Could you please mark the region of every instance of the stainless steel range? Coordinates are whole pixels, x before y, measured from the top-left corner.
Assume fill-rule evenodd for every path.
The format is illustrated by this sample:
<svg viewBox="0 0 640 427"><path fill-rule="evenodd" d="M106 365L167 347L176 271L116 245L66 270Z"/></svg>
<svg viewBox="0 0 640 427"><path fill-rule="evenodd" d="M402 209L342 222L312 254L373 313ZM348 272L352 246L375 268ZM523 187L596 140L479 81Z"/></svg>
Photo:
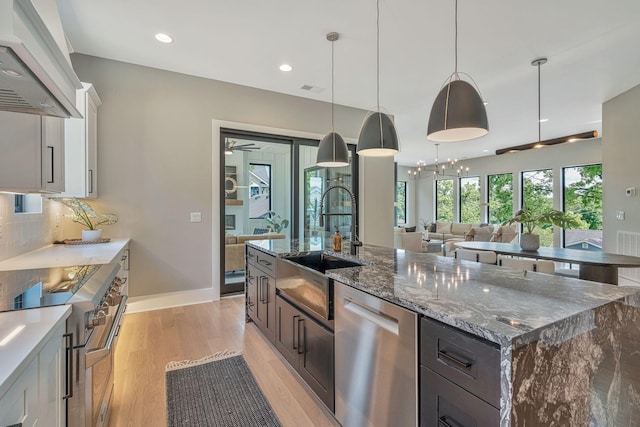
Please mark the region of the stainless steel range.
<svg viewBox="0 0 640 427"><path fill-rule="evenodd" d="M126 283L125 258L108 264L61 267L0 272L0 280L5 286L5 298L0 303L0 311L23 310L53 305L72 304L72 311L66 325L65 375L64 380L68 427L106 426L108 422L108 411L113 389L113 360L121 319L126 307L127 296L122 294Z"/></svg>

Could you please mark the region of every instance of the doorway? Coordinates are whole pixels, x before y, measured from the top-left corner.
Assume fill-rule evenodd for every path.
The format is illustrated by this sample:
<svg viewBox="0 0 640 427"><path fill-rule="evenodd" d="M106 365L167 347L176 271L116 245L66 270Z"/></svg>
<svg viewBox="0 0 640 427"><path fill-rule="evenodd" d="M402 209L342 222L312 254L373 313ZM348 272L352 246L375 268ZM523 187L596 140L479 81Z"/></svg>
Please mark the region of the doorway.
<svg viewBox="0 0 640 427"><path fill-rule="evenodd" d="M335 213L341 212L345 215L333 215L322 231L318 224L319 197L328 186L339 183L347 186L358 196L357 166L355 145L348 145L351 165L343 168L320 168L315 165L319 140L308 139L221 128L220 133L220 211L220 229L222 238L220 244L220 295L244 292L245 251L244 241L274 238L294 239L301 238L319 238L331 233L332 227L338 226L345 237L350 236L350 200L341 200L346 196L338 191L328 194L334 198L325 200L325 206ZM314 181L313 193L310 185Z"/></svg>

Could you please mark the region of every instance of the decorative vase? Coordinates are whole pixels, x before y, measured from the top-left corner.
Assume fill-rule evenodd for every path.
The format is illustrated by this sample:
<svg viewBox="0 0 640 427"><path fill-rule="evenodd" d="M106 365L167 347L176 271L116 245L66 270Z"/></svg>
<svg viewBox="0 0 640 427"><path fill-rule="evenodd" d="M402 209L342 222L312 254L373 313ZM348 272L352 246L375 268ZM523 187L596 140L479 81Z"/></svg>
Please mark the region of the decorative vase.
<svg viewBox="0 0 640 427"><path fill-rule="evenodd" d="M97 229L93 230L82 230L82 241L96 241L100 239L101 238L102 230L100 229Z"/></svg>
<svg viewBox="0 0 640 427"><path fill-rule="evenodd" d="M540 245L539 235L535 234L522 233L520 236L520 245L522 249L526 251L537 251Z"/></svg>

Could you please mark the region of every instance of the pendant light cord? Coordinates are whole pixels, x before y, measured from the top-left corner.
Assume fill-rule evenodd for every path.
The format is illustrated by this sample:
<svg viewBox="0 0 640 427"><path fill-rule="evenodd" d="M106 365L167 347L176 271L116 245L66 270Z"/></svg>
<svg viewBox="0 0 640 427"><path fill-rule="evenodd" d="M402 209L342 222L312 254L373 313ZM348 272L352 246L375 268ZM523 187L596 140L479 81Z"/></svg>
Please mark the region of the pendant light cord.
<svg viewBox="0 0 640 427"><path fill-rule="evenodd" d="M455 38L454 57L455 55L454 64L454 73L457 79L458 77L458 0L455 0Z"/></svg>
<svg viewBox="0 0 640 427"><path fill-rule="evenodd" d="M539 141L537 142L541 142L541 79L540 74L541 61L538 61L537 65L538 71L538 133Z"/></svg>
<svg viewBox="0 0 640 427"><path fill-rule="evenodd" d="M332 39L331 44L331 57L332 55L331 64L331 100L332 104L331 108L332 118L331 116L332 126L332 132L336 133L335 132L334 119L334 42ZM335 142L334 144L334 151L335 149ZM334 138L335 140L335 135Z"/></svg>
<svg viewBox="0 0 640 427"><path fill-rule="evenodd" d="M380 111L379 90L380 70L380 4L379 0L377 0L377 19L376 23L377 37L377 48L376 46L377 52L376 60L377 66L376 70L377 72L377 87L376 91L377 101L377 108L379 113Z"/></svg>

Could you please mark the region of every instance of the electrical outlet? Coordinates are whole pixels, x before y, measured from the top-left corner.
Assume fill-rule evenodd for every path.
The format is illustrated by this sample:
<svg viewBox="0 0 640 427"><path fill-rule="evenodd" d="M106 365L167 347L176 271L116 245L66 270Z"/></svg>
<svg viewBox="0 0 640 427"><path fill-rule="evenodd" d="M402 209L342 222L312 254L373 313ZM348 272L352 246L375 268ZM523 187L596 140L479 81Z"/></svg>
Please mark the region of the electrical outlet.
<svg viewBox="0 0 640 427"><path fill-rule="evenodd" d="M61 225L61 217L60 213L56 213L55 218L55 229L59 229Z"/></svg>
<svg viewBox="0 0 640 427"><path fill-rule="evenodd" d="M201 212L191 212L190 215L190 220L192 223L201 222Z"/></svg>
<svg viewBox="0 0 640 427"><path fill-rule="evenodd" d="M621 221L625 219L625 212L623 211L617 211L616 214L616 219Z"/></svg>

